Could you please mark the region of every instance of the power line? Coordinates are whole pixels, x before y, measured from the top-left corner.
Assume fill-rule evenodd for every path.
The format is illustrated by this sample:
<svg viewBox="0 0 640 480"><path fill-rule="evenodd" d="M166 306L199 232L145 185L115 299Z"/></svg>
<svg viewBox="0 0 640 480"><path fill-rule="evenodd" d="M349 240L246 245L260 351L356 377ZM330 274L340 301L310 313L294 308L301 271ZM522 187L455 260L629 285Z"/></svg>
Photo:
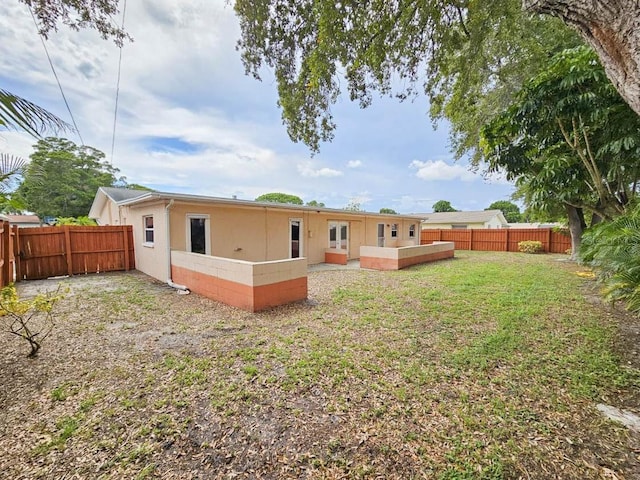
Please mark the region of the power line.
<svg viewBox="0 0 640 480"><path fill-rule="evenodd" d="M117 117L119 96L120 84L121 73L122 53L122 43L119 47L119 52L118 69L116 89L115 102L114 114L113 127L112 139L111 152L111 161L113 164L114 157L115 141L116 131ZM125 22L127 1L124 0L123 7L122 25L121 26L122 30L124 30Z"/></svg>
<svg viewBox="0 0 640 480"><path fill-rule="evenodd" d="M76 132L80 140L82 145L84 146L84 142L71 110L69 104L65 95L60 81L53 64L49 53L44 40L44 38L38 31L38 36L39 36L44 49L51 68L54 76L56 80L61 94L73 124ZM39 30L37 22L32 10L29 6L29 10L33 20L36 30Z"/></svg>

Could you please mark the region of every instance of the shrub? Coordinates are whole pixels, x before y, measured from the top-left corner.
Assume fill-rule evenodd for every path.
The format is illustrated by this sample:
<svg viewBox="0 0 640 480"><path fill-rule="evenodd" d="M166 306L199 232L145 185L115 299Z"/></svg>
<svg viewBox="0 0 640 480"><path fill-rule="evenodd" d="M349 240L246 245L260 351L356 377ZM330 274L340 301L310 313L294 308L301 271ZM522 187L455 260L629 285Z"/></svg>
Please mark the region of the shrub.
<svg viewBox="0 0 640 480"><path fill-rule="evenodd" d="M543 252L543 246L542 242L538 241L522 241L518 243L518 248L520 252L534 254Z"/></svg>
<svg viewBox="0 0 640 480"><path fill-rule="evenodd" d="M41 293L31 299L19 300L15 285L11 284L0 290L0 328L7 333L15 335L27 341L31 347L28 357L35 357L41 347L42 342L46 339L53 330L55 326L53 311L55 304L64 297L60 293L60 287L54 292Z"/></svg>
<svg viewBox="0 0 640 480"><path fill-rule="evenodd" d="M605 298L611 301L621 300L625 302L628 309L635 312L640 312L640 207L636 207L633 211L620 216L609 222L598 224L584 232L579 254L579 260L583 263L590 266L595 270L598 280L605 285L604 291Z"/></svg>

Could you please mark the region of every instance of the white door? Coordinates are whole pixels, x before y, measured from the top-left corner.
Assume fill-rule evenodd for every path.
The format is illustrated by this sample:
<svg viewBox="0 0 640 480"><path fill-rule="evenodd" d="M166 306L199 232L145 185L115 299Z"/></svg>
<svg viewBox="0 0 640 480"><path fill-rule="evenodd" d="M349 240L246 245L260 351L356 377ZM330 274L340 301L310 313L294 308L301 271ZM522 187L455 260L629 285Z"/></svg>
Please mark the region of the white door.
<svg viewBox="0 0 640 480"><path fill-rule="evenodd" d="M385 224L380 223L376 225L378 226L377 227L378 247L384 247L385 245Z"/></svg>
<svg viewBox="0 0 640 480"><path fill-rule="evenodd" d="M342 249L348 251L348 222L329 222L329 248Z"/></svg>

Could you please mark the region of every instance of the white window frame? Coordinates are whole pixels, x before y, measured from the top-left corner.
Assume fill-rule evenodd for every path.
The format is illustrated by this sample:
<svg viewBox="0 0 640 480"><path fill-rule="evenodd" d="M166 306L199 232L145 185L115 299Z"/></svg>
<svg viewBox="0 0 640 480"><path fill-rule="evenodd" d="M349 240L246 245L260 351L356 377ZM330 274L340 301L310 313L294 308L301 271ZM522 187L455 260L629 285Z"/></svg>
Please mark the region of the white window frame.
<svg viewBox="0 0 640 480"><path fill-rule="evenodd" d="M186 252L192 252L191 237L191 219L205 219L205 255L211 255L211 244L210 221L210 215L206 214L186 213Z"/></svg>
<svg viewBox="0 0 640 480"><path fill-rule="evenodd" d="M391 224L391 238L398 238L399 224L395 223Z"/></svg>
<svg viewBox="0 0 640 480"><path fill-rule="evenodd" d="M409 232L408 234L409 238L415 238L416 228L416 224L413 224L409 225Z"/></svg>
<svg viewBox="0 0 640 480"><path fill-rule="evenodd" d="M146 247L153 247L155 238L155 230L154 215L145 215L142 217L143 225L143 240L142 245ZM153 240L148 242L147 238L147 232L151 232ZM147 219L151 219L151 227L147 227Z"/></svg>

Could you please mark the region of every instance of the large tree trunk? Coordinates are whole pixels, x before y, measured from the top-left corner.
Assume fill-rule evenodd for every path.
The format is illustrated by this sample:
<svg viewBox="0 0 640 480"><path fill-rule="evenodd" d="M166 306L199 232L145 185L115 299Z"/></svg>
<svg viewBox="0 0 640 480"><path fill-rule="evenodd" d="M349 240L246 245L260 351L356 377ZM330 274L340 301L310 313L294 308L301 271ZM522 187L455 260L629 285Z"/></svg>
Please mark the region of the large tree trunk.
<svg viewBox="0 0 640 480"><path fill-rule="evenodd" d="M571 237L572 250L571 259L576 261L581 242L583 231L586 227L583 210L568 204L564 204L567 210L569 229Z"/></svg>
<svg viewBox="0 0 640 480"><path fill-rule="evenodd" d="M564 23L577 29L588 43L595 49L608 76L621 95L634 111L640 115L640 2L636 0L523 0L523 8L533 12L547 14L560 18Z"/></svg>

